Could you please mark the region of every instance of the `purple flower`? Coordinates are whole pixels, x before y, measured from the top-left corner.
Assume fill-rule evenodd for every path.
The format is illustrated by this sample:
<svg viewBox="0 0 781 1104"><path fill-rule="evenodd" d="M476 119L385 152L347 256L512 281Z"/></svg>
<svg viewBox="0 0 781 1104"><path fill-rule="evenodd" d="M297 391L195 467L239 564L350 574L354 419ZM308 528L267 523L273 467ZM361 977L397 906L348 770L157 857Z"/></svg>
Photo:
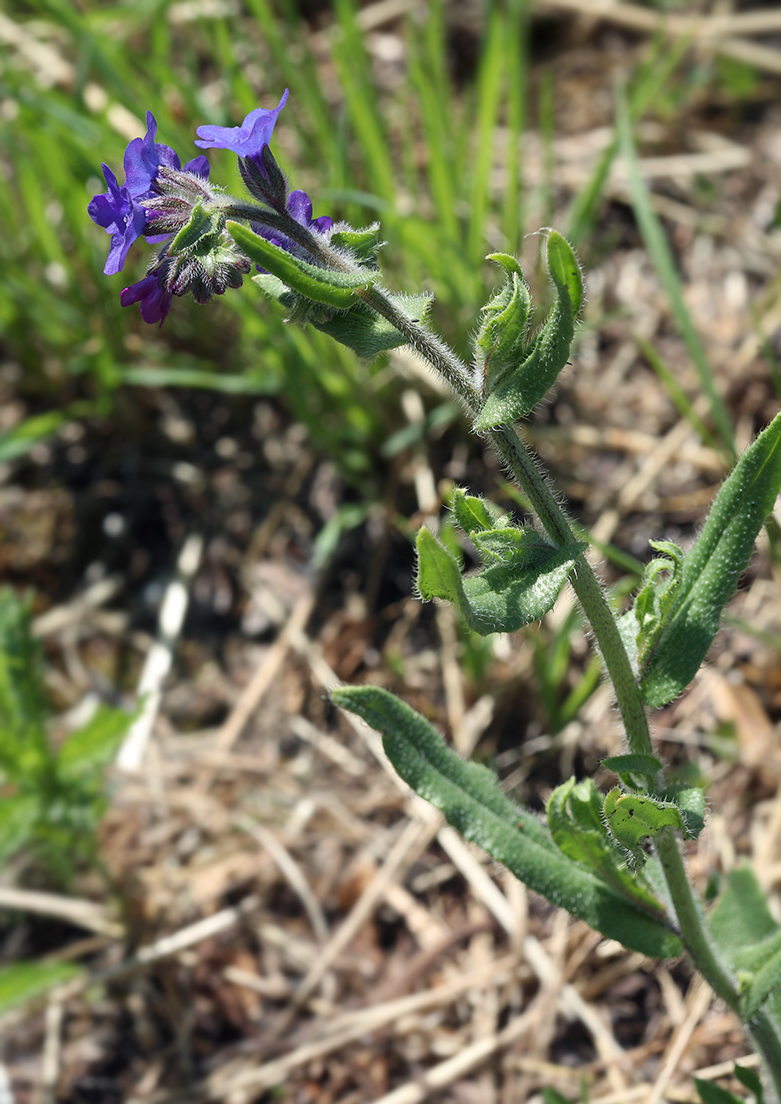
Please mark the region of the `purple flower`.
<svg viewBox="0 0 781 1104"><path fill-rule="evenodd" d="M231 128L209 125L197 128L198 139L193 143L201 149L215 148L231 150L240 158L259 157L264 146L269 144L277 118L288 98L289 90L286 89L277 107L272 110L258 108L248 114L240 127Z"/></svg>
<svg viewBox="0 0 781 1104"><path fill-rule="evenodd" d="M287 203L287 211L299 224L309 229L313 229L317 232L322 234L333 227L333 219L329 216L321 216L315 219L312 218L312 203L307 193L302 190L296 190L290 193Z"/></svg>
<svg viewBox="0 0 781 1104"><path fill-rule="evenodd" d="M159 322L161 326L169 311L173 297L172 293L160 284L156 275L150 274L140 281L126 288L121 292L120 301L123 307L139 302L142 316L145 322L151 324Z"/></svg>
<svg viewBox="0 0 781 1104"><path fill-rule="evenodd" d="M143 139L137 138L131 141L125 150L124 165L126 176L125 185L133 196L138 199L150 197L153 193L153 185L161 164L180 171L181 165L179 157L171 147L154 141L157 129L156 120L150 111L146 112L147 132ZM207 178L209 174L209 162L205 156L200 155L185 165L185 170Z"/></svg>
<svg viewBox="0 0 781 1104"><path fill-rule="evenodd" d="M322 216L312 219L312 203L307 193L302 190L295 190L287 197L286 211L288 215L305 228L314 230L322 235L333 227L333 219L329 216ZM258 223L252 222L252 229L262 237L283 249L297 255L301 255L302 249L280 230L270 228Z"/></svg>
<svg viewBox="0 0 781 1104"><path fill-rule="evenodd" d="M120 187L113 172L104 164L103 169L108 191L93 198L88 205L88 212L95 222L106 229L112 238L104 274L115 274L122 270L129 248L139 236L146 233L148 213L142 202L155 194L154 185L162 165L180 170L180 159L171 147L153 141L158 127L151 112L147 112L147 132L144 138L136 138L129 143L124 154L125 182ZM200 155L185 165L185 171L207 179L209 174L209 164L206 156ZM149 240L159 241L163 238L158 234Z"/></svg>
<svg viewBox="0 0 781 1104"><path fill-rule="evenodd" d="M107 192L93 197L88 206L88 212L93 220L111 235L111 242L108 256L104 270L104 274L115 274L121 271L128 252L134 241L144 232L146 224L146 211L124 184L120 187L113 172L104 163L103 170L108 188Z"/></svg>

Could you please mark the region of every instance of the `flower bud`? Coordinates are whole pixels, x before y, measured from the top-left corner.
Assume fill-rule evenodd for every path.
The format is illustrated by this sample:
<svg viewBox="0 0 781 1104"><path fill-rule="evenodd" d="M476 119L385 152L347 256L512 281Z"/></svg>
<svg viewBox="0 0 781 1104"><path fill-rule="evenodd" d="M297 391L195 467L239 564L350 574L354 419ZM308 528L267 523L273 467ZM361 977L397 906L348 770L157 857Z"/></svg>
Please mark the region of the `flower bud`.
<svg viewBox="0 0 781 1104"><path fill-rule="evenodd" d="M180 296L190 294L202 305L214 296L223 294L227 288L239 288L242 284L244 275L250 272L252 265L224 230L217 234L203 235L192 245L179 251L170 248L161 255L153 269L163 287L173 295Z"/></svg>
<svg viewBox="0 0 781 1104"><path fill-rule="evenodd" d="M258 154L239 159L239 167L242 178L249 192L255 198L281 213L285 213L287 201L287 186L285 178L268 145L264 145Z"/></svg>

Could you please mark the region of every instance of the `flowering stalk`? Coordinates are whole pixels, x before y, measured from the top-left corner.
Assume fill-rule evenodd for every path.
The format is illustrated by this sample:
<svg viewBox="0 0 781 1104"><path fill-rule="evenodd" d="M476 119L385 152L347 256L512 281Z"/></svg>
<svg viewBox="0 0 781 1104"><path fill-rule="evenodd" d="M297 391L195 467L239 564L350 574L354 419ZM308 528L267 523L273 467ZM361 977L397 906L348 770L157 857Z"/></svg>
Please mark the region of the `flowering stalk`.
<svg viewBox="0 0 781 1104"><path fill-rule="evenodd" d="M516 258L492 253L506 281L481 310L472 365L456 355L425 323L430 297L393 293L380 287L378 224L358 230L314 213L307 193L290 189L269 148L273 130L289 94L285 92L276 108L251 111L239 127L200 126L196 146L234 152L250 199L236 199L209 183L205 156L181 166L176 151L155 142L156 122L148 112L146 136L132 141L125 152L123 185L105 165L107 191L91 200L88 213L112 237L105 273L120 273L131 246L142 236L159 247L143 279L121 291L122 305L138 302L145 321L163 323L174 297L192 294L199 304L240 285L255 266L254 284L288 310L290 320L318 328L366 358L400 345L412 345L459 397L476 431L489 439L530 504L538 526L521 526L490 503L456 488L451 501L452 514L483 562L479 571L463 577L457 556L424 527L417 536L419 595L453 602L469 627L482 634L513 631L543 618L569 580L584 610L614 689L626 739L625 753L604 761L621 781L604 798L589 779L562 783L548 801L546 826L508 801L486 769L462 762L419 714L377 687L340 687L332 698L382 732L386 753L402 778L442 810L448 820L535 889L625 946L662 958L686 951L713 989L742 1019L764 1063L771 1098L781 1104L781 928L770 915L753 874L736 873L707 922L685 873L677 837L695 839L705 823L703 790L670 781L653 750L646 709L671 702L692 680L718 628L719 618L781 487L781 414L746 451L725 483L697 542L688 553L669 542L651 542L655 551L632 608L617 619L545 474L525 446L515 425L535 407L567 363L584 290L573 250L554 230L547 234L547 263L556 299L538 333L528 333L531 298Z"/></svg>
<svg viewBox="0 0 781 1104"><path fill-rule="evenodd" d="M283 250L305 255L312 233L327 234L334 222L327 216L312 218L312 203L304 191L288 191L286 182L268 147L276 121L287 100L287 90L275 110L256 109L236 128L201 126L195 144L203 149L218 148L233 150L239 157L242 176L256 204L237 201L209 182L209 160L201 153L182 168L179 156L171 147L155 142L157 123L151 112L147 112L147 133L129 143L124 156L125 181L121 186L111 168L103 166L108 191L92 198L87 213L112 237L104 272L109 276L120 273L132 245L141 237L161 247L149 262L146 277L121 291L120 302L124 306L139 302L144 321L163 324L174 298L190 294L201 304L231 288L239 288L253 267L248 257L240 250L226 228L228 218L247 220L255 232Z"/></svg>

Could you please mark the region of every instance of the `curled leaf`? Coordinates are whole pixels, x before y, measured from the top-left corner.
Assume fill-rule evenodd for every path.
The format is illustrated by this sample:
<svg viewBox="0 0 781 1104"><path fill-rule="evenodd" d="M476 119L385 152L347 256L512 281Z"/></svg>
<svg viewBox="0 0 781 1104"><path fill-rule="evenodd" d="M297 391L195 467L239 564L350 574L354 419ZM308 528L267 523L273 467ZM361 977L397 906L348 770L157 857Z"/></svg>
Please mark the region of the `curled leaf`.
<svg viewBox="0 0 781 1104"><path fill-rule="evenodd" d="M546 543L534 530L504 529L485 531L475 536L479 546L490 549L497 562L473 575L462 577L459 565L451 553L424 526L417 535L418 568L416 582L419 595L425 600L440 598L451 602L457 607L470 628L483 635L499 632L510 632L541 619L552 607L583 549L583 544L573 544L557 549Z"/></svg>
<svg viewBox="0 0 781 1104"><path fill-rule="evenodd" d="M558 233L550 230L547 242L549 274L556 290L556 300L545 323L516 366L503 369L488 394L474 427L479 433L511 423L528 414L545 395L567 363L574 334L574 322L583 300L583 289L579 266L571 247ZM494 344L500 339L495 335Z"/></svg>

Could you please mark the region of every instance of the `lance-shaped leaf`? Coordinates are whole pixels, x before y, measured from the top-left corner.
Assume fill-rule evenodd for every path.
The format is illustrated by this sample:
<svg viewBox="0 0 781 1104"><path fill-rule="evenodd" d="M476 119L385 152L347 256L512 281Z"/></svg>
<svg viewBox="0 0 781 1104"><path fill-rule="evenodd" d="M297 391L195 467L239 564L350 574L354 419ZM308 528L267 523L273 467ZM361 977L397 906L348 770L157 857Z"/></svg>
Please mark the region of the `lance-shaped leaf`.
<svg viewBox="0 0 781 1104"><path fill-rule="evenodd" d="M214 214L205 210L202 204L199 200L193 207L188 221L179 231L169 247L170 251L174 254L182 252L194 246L205 237L212 238L220 233L225 219L220 213Z"/></svg>
<svg viewBox="0 0 781 1104"><path fill-rule="evenodd" d="M498 507L489 501L476 496L466 495L460 488L456 487L451 494L450 505L455 521L472 540L477 533L489 530L495 529L506 523L504 519L509 516L502 514Z"/></svg>
<svg viewBox="0 0 781 1104"><path fill-rule="evenodd" d="M417 588L422 600L442 598L456 605L470 628L483 635L499 632L510 632L541 619L551 608L584 547L579 543L556 549L544 542L536 531L507 528L483 532L479 536L485 547L501 548L503 559L473 575L463 577L455 558L424 526L419 530L416 543L418 557Z"/></svg>
<svg viewBox="0 0 781 1104"><path fill-rule="evenodd" d="M657 917L648 914L578 862L571 861L553 843L543 825L529 812L516 808L500 791L496 778L484 766L464 761L450 749L427 721L400 700L377 686L339 687L331 693L335 703L359 715L383 735L383 747L396 770L416 793L433 803L466 839L475 842L534 890L623 945L655 957L675 956L681 952L681 942Z"/></svg>
<svg viewBox="0 0 781 1104"><path fill-rule="evenodd" d="M694 1076L693 1080L702 1104L745 1104L744 1100L733 1093L712 1082L703 1080Z"/></svg>
<svg viewBox="0 0 781 1104"><path fill-rule="evenodd" d="M524 359L531 302L530 294L518 261L506 254L497 253L488 255L486 259L495 261L504 267L507 273L506 283L488 302L483 309L475 344L475 356L478 369L482 372L487 390L494 390L509 372Z"/></svg>
<svg viewBox="0 0 781 1104"><path fill-rule="evenodd" d="M354 261L360 264L375 264L377 254L385 243L380 240L380 224L377 222L368 227L362 228L357 230L346 227L333 231L330 238L330 243L333 247L346 249Z"/></svg>
<svg viewBox="0 0 781 1104"><path fill-rule="evenodd" d="M362 359L370 360L382 352L408 344L408 339L387 320L361 303L348 311L335 314L329 319L311 319L311 324L338 342L350 348ZM385 293L386 297L399 309L417 322L424 322L432 304L432 297L425 293L413 295Z"/></svg>
<svg viewBox="0 0 781 1104"><path fill-rule="evenodd" d="M664 793L664 797L671 801L679 808L683 823L682 835L685 839L696 839L704 828L706 802L704 792L700 787L676 786L669 786Z"/></svg>
<svg viewBox="0 0 781 1104"><path fill-rule="evenodd" d="M644 700L650 706L661 706L673 700L693 679L717 632L722 608L734 592L741 574L747 565L757 534L774 505L781 486L781 417L780 413L744 453L719 491L700 536L685 557L683 569L663 631L641 674L641 687Z"/></svg>
<svg viewBox="0 0 781 1104"><path fill-rule="evenodd" d="M584 300L584 290L581 270L574 252L568 242L556 231L550 230L548 234L546 255L549 273L557 287L562 287L566 288L571 299L573 314L576 317L580 311Z"/></svg>
<svg viewBox="0 0 781 1104"><path fill-rule="evenodd" d="M574 334L574 322L583 300L582 280L574 253L566 241L556 231L550 231L547 243L548 270L556 291L556 299L547 320L522 361L513 369L503 374L495 389L488 394L475 425L477 432L483 432L495 427L509 424L528 414L545 395L567 363Z"/></svg>
<svg viewBox="0 0 781 1104"><path fill-rule="evenodd" d="M226 224L226 228L240 249L254 262L269 271L300 296L336 309L348 309L358 301L356 291L368 289L379 279L379 272L363 269L345 272L315 266L292 254L262 237L240 223L230 220Z"/></svg>
<svg viewBox="0 0 781 1104"><path fill-rule="evenodd" d="M733 1074L740 1083L744 1085L755 1096L755 1104L764 1104L764 1094L760 1078L756 1071L749 1067L735 1062L733 1069ZM741 1100L740 1104L744 1104Z"/></svg>
<svg viewBox="0 0 781 1104"><path fill-rule="evenodd" d="M781 929L760 945L745 949L736 963L739 981L742 983L741 1004L741 1013L746 1020L750 1020L770 996L775 995L777 1005L781 994Z"/></svg>
<svg viewBox="0 0 781 1104"><path fill-rule="evenodd" d="M648 656L652 654L667 625L683 573L684 555L679 546L670 541L650 541L650 546L664 555L656 557L647 564L644 573L643 584L635 599L634 608L631 612L637 624L636 652L638 668L642 669Z"/></svg>
<svg viewBox="0 0 781 1104"><path fill-rule="evenodd" d="M640 754L627 754L604 759L601 764L618 774L622 782L629 790L640 792L641 801L649 796L663 807L675 806L680 814L680 821L673 815L671 822L688 839L697 838L704 827L705 807L705 795L701 788L666 782L663 775L663 764L653 756ZM621 792L614 788L611 801Z"/></svg>

